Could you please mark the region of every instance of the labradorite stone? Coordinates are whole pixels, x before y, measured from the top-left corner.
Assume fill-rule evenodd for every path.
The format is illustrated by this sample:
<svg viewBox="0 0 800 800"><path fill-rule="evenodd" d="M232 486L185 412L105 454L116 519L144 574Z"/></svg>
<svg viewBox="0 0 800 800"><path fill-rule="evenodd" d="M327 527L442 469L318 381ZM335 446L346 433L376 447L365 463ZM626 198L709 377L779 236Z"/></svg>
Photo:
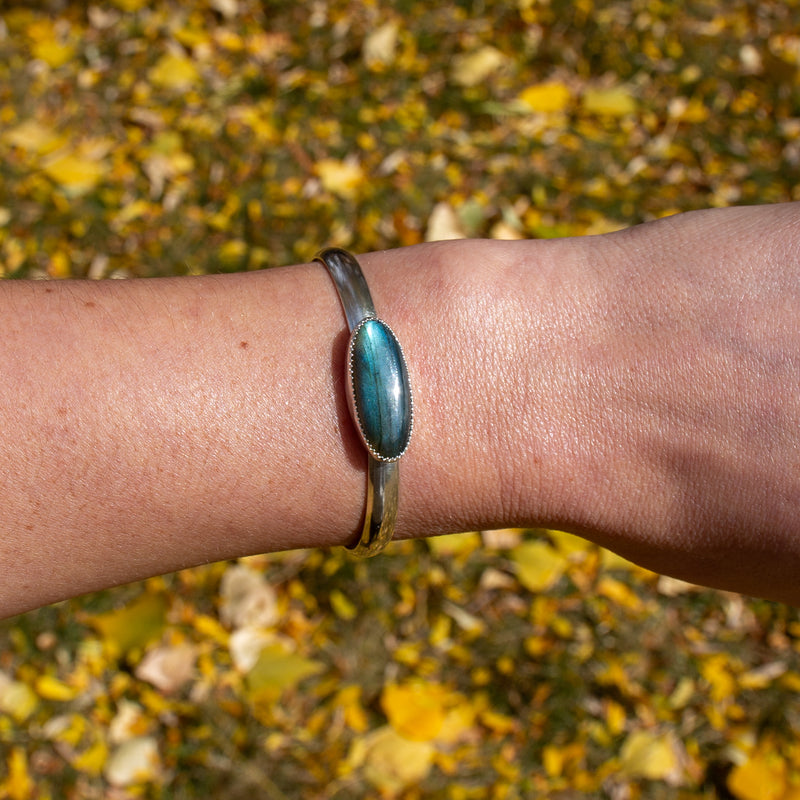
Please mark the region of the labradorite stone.
<svg viewBox="0 0 800 800"><path fill-rule="evenodd" d="M368 319L357 328L352 337L350 348L351 383L352 399L363 438L370 448L383 460L397 459L407 447L411 431L412 417L411 395L407 370L400 346L392 331L380 319Z"/></svg>

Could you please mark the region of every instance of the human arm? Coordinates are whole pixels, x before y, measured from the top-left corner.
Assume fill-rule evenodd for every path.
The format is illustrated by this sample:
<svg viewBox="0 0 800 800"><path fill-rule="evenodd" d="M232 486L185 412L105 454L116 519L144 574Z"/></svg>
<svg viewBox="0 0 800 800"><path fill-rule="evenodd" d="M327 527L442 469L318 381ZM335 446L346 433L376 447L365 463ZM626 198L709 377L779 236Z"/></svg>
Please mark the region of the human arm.
<svg viewBox="0 0 800 800"><path fill-rule="evenodd" d="M444 242L361 257L377 309L404 345L415 398L415 432L401 466L398 538L502 526L550 526L581 533L652 568L702 583L800 603L800 471L797 436L800 420L800 208L788 205L692 213L604 237L524 242ZM0 357L0 472L4 502L0 508L0 553L6 577L0 589L0 613L7 615L83 592L213 560L296 547L325 546L354 541L363 515L366 458L348 418L341 381L345 324L333 286L321 265L303 265L258 273L120 282L8 282L0 285L4 345Z"/></svg>
<svg viewBox="0 0 800 800"><path fill-rule="evenodd" d="M343 383L344 319L332 282L319 264L241 275L117 282L9 282L0 284L5 330L0 372L7 377L2 385L0 465L5 502L0 509L1 556L6 567L0 606L6 615L82 592L196 564L262 551L353 542L363 515L366 459L345 409ZM495 263L477 264L462 246L424 248L363 258L376 304L404 341L415 382L417 427L413 448L430 454L419 463L404 457L398 535L418 535L470 527L466 520L495 517L487 498L490 440L478 432L482 421L463 418L464 429L450 423L458 407L466 413L478 398L451 369L472 362L471 346L454 332L473 325L466 303L492 289L509 259L488 242L481 246ZM427 482L439 471L434 492ZM432 336L440 324L447 337Z"/></svg>

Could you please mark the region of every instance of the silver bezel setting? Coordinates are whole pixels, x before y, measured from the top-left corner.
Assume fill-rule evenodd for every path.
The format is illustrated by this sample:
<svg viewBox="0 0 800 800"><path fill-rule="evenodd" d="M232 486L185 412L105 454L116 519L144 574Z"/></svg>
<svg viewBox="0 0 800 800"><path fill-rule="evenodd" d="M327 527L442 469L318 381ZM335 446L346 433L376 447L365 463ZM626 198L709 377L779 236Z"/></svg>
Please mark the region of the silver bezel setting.
<svg viewBox="0 0 800 800"><path fill-rule="evenodd" d="M397 461L407 452L413 432L414 422L414 404L410 376L408 382L408 400L410 411L409 428L405 446L399 454L390 458L386 457L374 449L365 436L362 423L358 413L354 397L355 392L353 370L353 347L358 332L367 321L378 321L390 332L398 348L403 365L408 376L408 367L402 345L392 328L382 319L376 315L367 315L353 329L349 338L347 354L347 373L346 390L348 405L351 417L359 434L360 439L371 456L379 461L389 463Z"/></svg>

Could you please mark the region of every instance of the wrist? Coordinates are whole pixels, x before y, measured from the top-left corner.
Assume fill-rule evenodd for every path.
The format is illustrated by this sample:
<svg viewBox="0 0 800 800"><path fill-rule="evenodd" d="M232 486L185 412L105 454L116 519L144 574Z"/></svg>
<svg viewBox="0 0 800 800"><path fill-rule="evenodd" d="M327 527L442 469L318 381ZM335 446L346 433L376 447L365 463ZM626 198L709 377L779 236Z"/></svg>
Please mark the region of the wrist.
<svg viewBox="0 0 800 800"><path fill-rule="evenodd" d="M511 242L471 240L439 243L361 257L379 310L397 333L407 355L415 402L415 438L403 459L398 537L485 528L559 523L574 528L585 500L573 504L563 491L573 485L583 432L576 430L577 406L583 401L570 378L575 376L572 361L582 333L592 323L591 305L579 296L593 291L589 271L583 271L579 251L572 240Z"/></svg>

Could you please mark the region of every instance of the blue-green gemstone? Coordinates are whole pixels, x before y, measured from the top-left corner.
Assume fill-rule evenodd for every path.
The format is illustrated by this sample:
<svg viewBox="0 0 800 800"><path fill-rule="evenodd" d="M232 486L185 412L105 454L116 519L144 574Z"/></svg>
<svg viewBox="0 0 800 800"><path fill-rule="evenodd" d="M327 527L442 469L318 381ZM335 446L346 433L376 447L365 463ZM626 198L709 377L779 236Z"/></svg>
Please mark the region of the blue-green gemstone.
<svg viewBox="0 0 800 800"><path fill-rule="evenodd" d="M352 333L349 352L351 400L357 424L366 445L378 459L393 460L400 457L408 446L412 425L412 401L407 369L400 345L390 328L379 319L371 318L362 322Z"/></svg>

